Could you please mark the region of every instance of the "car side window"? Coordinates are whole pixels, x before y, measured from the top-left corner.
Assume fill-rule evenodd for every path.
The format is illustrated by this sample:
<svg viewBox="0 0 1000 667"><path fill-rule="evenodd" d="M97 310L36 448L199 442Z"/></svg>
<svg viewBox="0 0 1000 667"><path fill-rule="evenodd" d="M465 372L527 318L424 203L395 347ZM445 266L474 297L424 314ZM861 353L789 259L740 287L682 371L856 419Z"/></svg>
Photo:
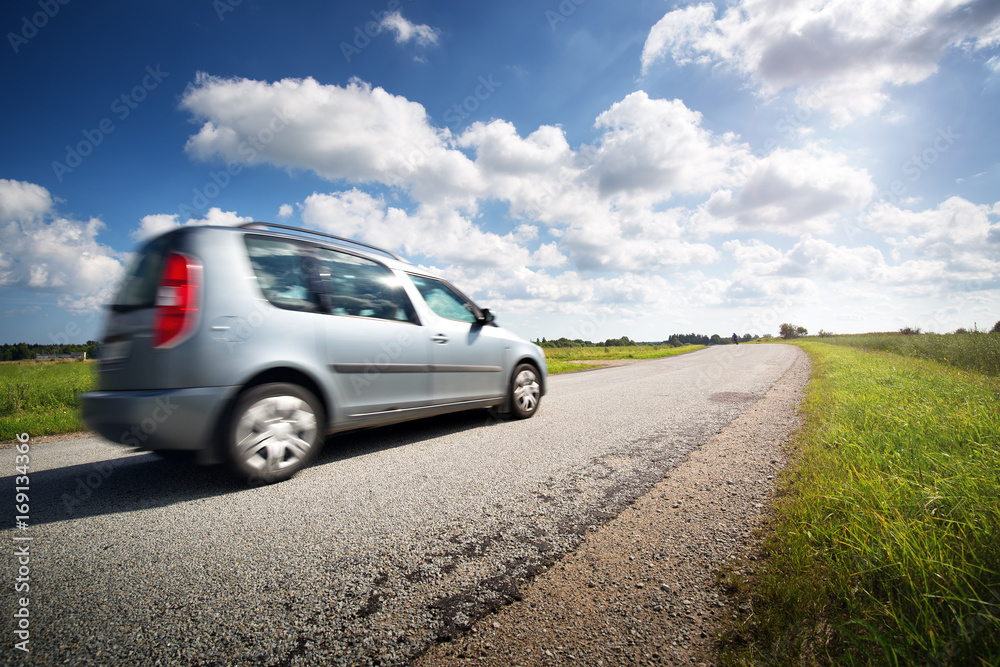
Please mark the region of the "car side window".
<svg viewBox="0 0 1000 667"><path fill-rule="evenodd" d="M397 276L384 266L373 261L355 255L317 247L315 254L321 276L330 285L329 306L331 314L357 316L405 322L417 322L416 313Z"/></svg>
<svg viewBox="0 0 1000 667"><path fill-rule="evenodd" d="M443 318L472 323L476 321L476 307L445 282L424 276L414 275L409 275L417 289L433 312Z"/></svg>
<svg viewBox="0 0 1000 667"><path fill-rule="evenodd" d="M310 279L306 269L310 259L301 244L270 238L247 236L246 241L249 256L260 287L265 297L274 305L285 309L313 311L319 310L319 297L310 287Z"/></svg>

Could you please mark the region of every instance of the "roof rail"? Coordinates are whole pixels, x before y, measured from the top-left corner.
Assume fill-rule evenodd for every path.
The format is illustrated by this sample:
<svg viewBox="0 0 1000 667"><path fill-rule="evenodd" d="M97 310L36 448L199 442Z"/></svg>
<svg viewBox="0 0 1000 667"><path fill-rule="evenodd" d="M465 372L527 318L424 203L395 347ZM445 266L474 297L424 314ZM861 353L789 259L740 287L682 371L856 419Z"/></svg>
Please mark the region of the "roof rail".
<svg viewBox="0 0 1000 667"><path fill-rule="evenodd" d="M239 227L245 229L277 228L294 232L301 234L318 236L335 240L344 243L364 247L382 253L402 262L409 263L413 263L408 260L395 253L373 245L359 241L318 231L286 225L274 223L258 221L241 224Z"/></svg>

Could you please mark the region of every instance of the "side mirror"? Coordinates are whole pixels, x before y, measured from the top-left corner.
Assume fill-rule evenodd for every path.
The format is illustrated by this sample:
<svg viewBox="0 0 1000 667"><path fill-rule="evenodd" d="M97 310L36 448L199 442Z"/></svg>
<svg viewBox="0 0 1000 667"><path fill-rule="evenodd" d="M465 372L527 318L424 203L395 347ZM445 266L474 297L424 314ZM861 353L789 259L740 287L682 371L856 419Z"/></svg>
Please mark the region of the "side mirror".
<svg viewBox="0 0 1000 667"><path fill-rule="evenodd" d="M489 309L482 309L481 313L477 319L477 323L481 325L487 325L493 323L495 320L495 316L491 313Z"/></svg>

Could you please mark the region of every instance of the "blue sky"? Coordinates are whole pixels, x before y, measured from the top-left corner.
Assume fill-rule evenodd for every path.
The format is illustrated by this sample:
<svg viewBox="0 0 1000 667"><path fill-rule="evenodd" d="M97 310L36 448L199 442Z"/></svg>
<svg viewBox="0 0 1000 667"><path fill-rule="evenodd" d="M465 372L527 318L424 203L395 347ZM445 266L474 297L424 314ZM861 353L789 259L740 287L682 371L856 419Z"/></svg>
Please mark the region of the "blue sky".
<svg viewBox="0 0 1000 667"><path fill-rule="evenodd" d="M743 0L727 3L573 0L494 3L435 3L413 0L344 3L226 0L158 3L7 2L1 10L4 148L0 157L0 342L80 342L100 336L101 312L128 257L144 238L182 224L233 224L252 219L312 227L381 244L437 269L525 337L662 340L674 332L775 334L782 322L839 333L895 330L906 326L941 332L993 325L1000 317L1000 5L994 0L893 0L876 4L842 0Z"/></svg>

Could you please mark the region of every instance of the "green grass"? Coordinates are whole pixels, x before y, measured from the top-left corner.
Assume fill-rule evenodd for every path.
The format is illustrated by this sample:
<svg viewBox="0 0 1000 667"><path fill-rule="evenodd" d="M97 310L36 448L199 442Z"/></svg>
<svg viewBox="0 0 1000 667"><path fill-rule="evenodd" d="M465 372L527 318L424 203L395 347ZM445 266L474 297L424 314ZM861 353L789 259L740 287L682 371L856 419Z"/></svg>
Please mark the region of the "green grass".
<svg viewBox="0 0 1000 667"><path fill-rule="evenodd" d="M773 533L765 541L765 556L748 582L732 572L724 578L753 604L724 636L723 664L1000 665L1000 383L994 378L950 368L937 362L810 341L798 343L813 359L813 376L803 406L807 424L794 440L792 462L780 480Z"/></svg>
<svg viewBox="0 0 1000 667"><path fill-rule="evenodd" d="M17 434L26 432L33 436L73 432L87 429L80 418L77 394L91 389L94 383L91 364L77 361L49 363L0 363L0 442L12 441Z"/></svg>
<svg viewBox="0 0 1000 667"><path fill-rule="evenodd" d="M825 338L824 342L854 347L874 351L885 351L912 357L928 359L995 377L1000 375L1000 334L975 333L953 334L928 334L908 335L888 333L890 334L870 334Z"/></svg>
<svg viewBox="0 0 1000 667"><path fill-rule="evenodd" d="M549 347L543 348L546 356L549 373L553 374L593 369L595 367L584 364L569 363L573 361L629 359L648 359L668 357L698 350L706 347L702 345L691 345L676 347L665 345L642 345L638 346L619 346L569 347L559 348Z"/></svg>

